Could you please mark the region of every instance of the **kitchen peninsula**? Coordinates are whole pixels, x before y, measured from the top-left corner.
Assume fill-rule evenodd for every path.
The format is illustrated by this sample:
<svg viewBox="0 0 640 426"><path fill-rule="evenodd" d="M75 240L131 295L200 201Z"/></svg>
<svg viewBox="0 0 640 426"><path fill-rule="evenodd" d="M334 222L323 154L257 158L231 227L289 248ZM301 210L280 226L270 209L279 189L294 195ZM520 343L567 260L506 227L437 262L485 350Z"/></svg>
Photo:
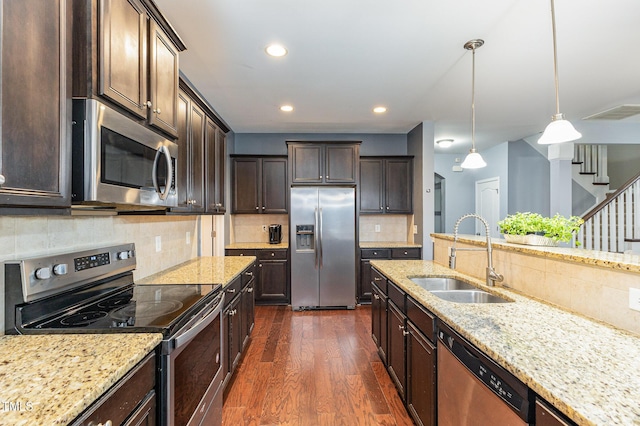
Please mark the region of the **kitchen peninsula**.
<svg viewBox="0 0 640 426"><path fill-rule="evenodd" d="M577 423L587 425L628 425L640 423L640 371L638 367L640 356L640 338L632 334L540 302L516 292L497 287L491 288L484 286L483 281L450 269L431 261L403 260L372 260L371 265L412 298L431 312L441 321L455 330L488 356L523 382L537 394ZM463 304L446 301L437 297L412 282L409 277L429 277L456 277L514 302L512 303L484 304Z"/></svg>

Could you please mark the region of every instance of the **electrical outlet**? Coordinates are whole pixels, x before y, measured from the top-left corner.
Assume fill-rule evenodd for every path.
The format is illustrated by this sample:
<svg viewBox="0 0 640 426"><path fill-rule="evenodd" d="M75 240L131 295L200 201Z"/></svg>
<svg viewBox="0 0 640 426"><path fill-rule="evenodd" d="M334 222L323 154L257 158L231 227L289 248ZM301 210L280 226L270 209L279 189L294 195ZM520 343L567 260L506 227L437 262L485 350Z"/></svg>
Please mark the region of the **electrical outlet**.
<svg viewBox="0 0 640 426"><path fill-rule="evenodd" d="M633 310L640 311L640 289L633 288L629 288L629 308Z"/></svg>
<svg viewBox="0 0 640 426"><path fill-rule="evenodd" d="M161 240L161 236L156 236L155 239L155 248L156 252L160 252L162 247Z"/></svg>
<svg viewBox="0 0 640 426"><path fill-rule="evenodd" d="M190 231L186 231L186 245L189 245L191 241Z"/></svg>
<svg viewBox="0 0 640 426"><path fill-rule="evenodd" d="M415 225L413 227L413 232L414 234L418 234L418 227L419 226Z"/></svg>
<svg viewBox="0 0 640 426"><path fill-rule="evenodd" d="M377 233L381 231L381 228L379 224L376 224L375 227L375 232Z"/></svg>
<svg viewBox="0 0 640 426"><path fill-rule="evenodd" d="M262 230L263 232L267 232L267 225L262 225Z"/></svg>

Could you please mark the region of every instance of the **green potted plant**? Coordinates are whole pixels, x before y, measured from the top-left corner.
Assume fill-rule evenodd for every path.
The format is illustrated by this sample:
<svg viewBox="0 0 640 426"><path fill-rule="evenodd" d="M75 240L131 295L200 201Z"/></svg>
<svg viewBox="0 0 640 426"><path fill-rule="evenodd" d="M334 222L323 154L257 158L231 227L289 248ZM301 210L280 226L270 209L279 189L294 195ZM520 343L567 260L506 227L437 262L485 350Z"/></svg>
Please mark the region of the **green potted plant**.
<svg viewBox="0 0 640 426"><path fill-rule="evenodd" d="M537 213L525 212L523 213L519 212L508 216L498 223L501 233L503 233L507 242L532 245L555 246L560 242L570 242L575 234L579 229L583 222L581 218L576 216L572 216L568 218L558 214L552 217L545 217Z"/></svg>

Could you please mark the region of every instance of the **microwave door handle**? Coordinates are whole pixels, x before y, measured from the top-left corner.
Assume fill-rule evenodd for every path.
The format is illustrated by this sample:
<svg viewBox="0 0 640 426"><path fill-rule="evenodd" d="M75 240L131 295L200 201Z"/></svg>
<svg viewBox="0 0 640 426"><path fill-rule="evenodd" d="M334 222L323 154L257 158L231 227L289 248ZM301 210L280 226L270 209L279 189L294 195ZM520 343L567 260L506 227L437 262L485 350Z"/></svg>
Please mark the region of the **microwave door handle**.
<svg viewBox="0 0 640 426"><path fill-rule="evenodd" d="M161 146L156 153L153 165L152 176L153 185L161 200L165 200L168 196L171 189L171 184L173 180L173 174L172 163L170 154L168 150L165 146ZM164 192L161 191L158 182L157 176L158 162L163 153L167 164L167 179Z"/></svg>

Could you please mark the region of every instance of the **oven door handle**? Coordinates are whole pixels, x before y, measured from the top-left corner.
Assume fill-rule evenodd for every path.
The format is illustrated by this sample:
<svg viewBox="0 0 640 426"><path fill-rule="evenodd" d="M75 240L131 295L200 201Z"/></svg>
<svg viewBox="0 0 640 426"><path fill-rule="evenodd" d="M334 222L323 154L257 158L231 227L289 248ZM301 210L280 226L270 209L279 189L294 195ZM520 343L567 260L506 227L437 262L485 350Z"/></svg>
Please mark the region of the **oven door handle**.
<svg viewBox="0 0 640 426"><path fill-rule="evenodd" d="M174 338L174 349L177 349L189 343L195 336L212 323L217 315L221 313L224 302L224 294L219 295L211 304L216 306L212 311L207 314L191 327L179 335Z"/></svg>
<svg viewBox="0 0 640 426"><path fill-rule="evenodd" d="M165 146L161 146L156 153L153 165L152 174L152 179L154 187L159 196L160 200L165 200L168 196L170 192L173 179L172 160L169 151ZM167 164L167 174L164 193L160 188L157 176L158 163L161 155L164 155L165 160Z"/></svg>

